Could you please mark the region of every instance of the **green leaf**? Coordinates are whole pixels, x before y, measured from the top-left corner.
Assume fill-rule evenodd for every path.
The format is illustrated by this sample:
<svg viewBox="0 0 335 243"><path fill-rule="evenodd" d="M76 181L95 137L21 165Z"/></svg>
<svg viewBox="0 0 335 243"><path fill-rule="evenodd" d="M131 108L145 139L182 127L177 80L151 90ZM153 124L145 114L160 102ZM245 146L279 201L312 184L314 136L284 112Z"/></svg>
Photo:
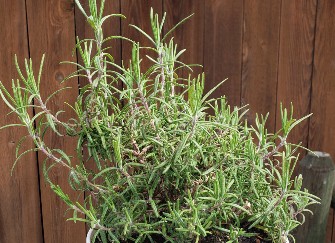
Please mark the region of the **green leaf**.
<svg viewBox="0 0 335 243"><path fill-rule="evenodd" d="M140 28L135 25L130 24L129 26L133 27L134 28L141 33L151 42L155 45L156 44L154 40L144 31Z"/></svg>
<svg viewBox="0 0 335 243"><path fill-rule="evenodd" d="M194 14L192 14L188 16L179 22L172 28L168 31L162 39L161 41L164 42L167 37L177 28L187 20L191 18Z"/></svg>

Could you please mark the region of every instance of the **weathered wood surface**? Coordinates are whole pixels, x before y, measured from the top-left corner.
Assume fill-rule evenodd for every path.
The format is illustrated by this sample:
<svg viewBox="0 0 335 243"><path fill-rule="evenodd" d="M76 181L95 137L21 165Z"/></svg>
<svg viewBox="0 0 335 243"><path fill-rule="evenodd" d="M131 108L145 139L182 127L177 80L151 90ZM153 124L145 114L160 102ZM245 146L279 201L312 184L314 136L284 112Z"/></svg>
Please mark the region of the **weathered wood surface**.
<svg viewBox="0 0 335 243"><path fill-rule="evenodd" d="M227 1L217 0L205 0L205 17L204 40L204 71L205 69L207 83L205 88L207 91L215 87L217 83L227 78L229 79L213 93L212 97L218 97L226 95L230 105L240 105L241 87L242 59L243 9L244 1L240 0ZM193 52L198 50L189 50Z"/></svg>
<svg viewBox="0 0 335 243"><path fill-rule="evenodd" d="M332 195L335 179L335 168L333 160L328 153L318 152L313 153L309 152L300 163L299 171L304 178L302 188L306 188L311 193L317 196L321 199L321 204L315 204L310 206L309 208L313 213L313 215L309 214L305 214L305 223L296 230L295 234L296 242L312 243L319 242L325 242L326 238L326 231L329 211Z"/></svg>
<svg viewBox="0 0 335 243"><path fill-rule="evenodd" d="M278 0L262 1L253 0L244 2L244 14L243 37L243 52L241 105L249 104L249 111L246 116L249 122L254 125L255 116L256 112L263 114L269 113L267 125L269 132L273 132L275 128L276 98L277 86L278 63L279 43L279 37L281 5Z"/></svg>
<svg viewBox="0 0 335 243"><path fill-rule="evenodd" d="M334 124L335 116L334 108L335 106L335 81L335 66L334 62L335 52L335 1L323 0L318 0L317 7L315 33L315 42L313 64L311 100L311 111L313 115L310 120L308 138L308 147L313 150L320 150L329 152L334 159L335 155L335 122ZM331 238L327 238L327 242L335 241L335 219L333 213L333 217L331 229L333 233Z"/></svg>
<svg viewBox="0 0 335 243"><path fill-rule="evenodd" d="M15 149L22 136L27 135L27 131L22 128L13 128L11 129L0 130L0 155L1 153L0 165L0 242L31 242L42 243L43 241L41 218L39 188L39 175L36 157L36 153L29 153L20 161L13 172L13 177L10 173L15 159ZM0 36L1 40L0 51L0 79L8 89L11 83L11 79L18 77L16 69L14 66L14 54L17 54L21 65L25 62L23 59L29 57L26 22L26 13L24 0L6 0L0 2ZM18 123L18 119L13 115L5 115L10 111L2 102L0 105L0 127L10 123ZM32 141L28 139L21 150L28 149L33 145Z"/></svg>
<svg viewBox="0 0 335 243"><path fill-rule="evenodd" d="M282 103L284 107L289 107L291 102L294 104L294 113L295 117L302 117L311 113L310 107L312 82L313 64L317 6L317 0L298 1L282 0L281 17L280 40L278 79L277 102L277 114L280 114L280 108L279 104ZM295 143L302 142L303 147L308 145L308 138L309 120L306 120L293 130L288 139ZM280 115L277 115L276 128L277 130L281 128ZM300 151L304 155L306 151ZM322 148L314 148L326 150Z"/></svg>

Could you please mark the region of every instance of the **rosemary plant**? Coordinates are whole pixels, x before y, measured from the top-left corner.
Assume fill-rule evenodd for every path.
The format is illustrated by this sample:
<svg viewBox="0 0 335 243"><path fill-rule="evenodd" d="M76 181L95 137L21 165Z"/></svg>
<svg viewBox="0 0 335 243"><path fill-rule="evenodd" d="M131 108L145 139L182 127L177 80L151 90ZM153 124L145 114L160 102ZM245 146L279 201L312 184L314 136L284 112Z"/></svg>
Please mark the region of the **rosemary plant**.
<svg viewBox="0 0 335 243"><path fill-rule="evenodd" d="M80 2L75 1L94 31L95 39L77 40L76 49L83 64L75 63L77 71L65 79L85 77L89 83L80 89L80 93L72 107L76 114L70 121L61 121L58 110L55 114L46 107L48 102L59 90L49 96L46 101L39 95L44 56L36 77L31 60L25 60L25 74L15 61L20 79L12 82L12 91L8 91L1 82L0 94L3 100L18 117L21 124L10 124L6 126L26 126L30 138L34 141L36 150L46 155L43 168L46 180L54 191L73 211L73 216L70 220L87 222L91 228L88 237L93 243L97 240L104 242L198 242L212 234L223 234L229 242L237 242L240 237L251 237L261 230L272 242L288 242L291 231L303 222L298 220L310 204L317 203L318 199L301 188L302 176L292 178L293 169L298 159L295 153L299 145L294 145L286 141L290 131L307 117L297 120L292 117L293 110L281 109L282 128L273 135L265 129L267 116L256 117L255 126L250 126L243 118L246 109L228 106L225 97L209 99L210 95L222 82L208 93L204 93L205 75L191 78L192 67L178 60L185 50L178 50L170 33L189 17L183 20L164 35L163 30L165 14L161 20L151 9L150 17L152 33L146 33L137 26L132 26L151 42L151 46L145 47L124 37L117 36L103 37L102 26L109 17L125 17L117 14L103 16L105 0L101 0L98 7L96 0L89 0L89 12L85 12ZM62 166L69 177L69 183L72 189L86 194L84 203L80 203L63 192L62 188L54 183L48 175L54 166ZM106 51L111 39L119 38L132 43L132 59L119 66ZM75 137L77 142L76 158L72 158L59 148L51 148L44 141L45 134L51 132L58 136ZM153 64L145 70L141 65L142 48L150 50L152 54L146 56ZM175 73L180 69L188 70L190 75L184 79ZM36 110L33 117L29 112L32 106ZM83 149L88 151L88 158L83 157ZM18 160L29 150L16 155ZM117 83L122 83L122 88L118 88Z"/></svg>

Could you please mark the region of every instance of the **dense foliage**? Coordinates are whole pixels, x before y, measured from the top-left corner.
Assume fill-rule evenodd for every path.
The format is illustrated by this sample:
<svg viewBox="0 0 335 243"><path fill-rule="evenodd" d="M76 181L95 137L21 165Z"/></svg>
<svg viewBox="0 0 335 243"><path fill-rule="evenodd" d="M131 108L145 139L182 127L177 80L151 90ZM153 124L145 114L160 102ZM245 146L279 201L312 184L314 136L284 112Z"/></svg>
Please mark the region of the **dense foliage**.
<svg viewBox="0 0 335 243"><path fill-rule="evenodd" d="M31 150L43 152L47 158L44 162L44 174L52 189L73 211L73 220L90 223L93 243L96 238L104 242L120 242L131 240L138 242L151 241L159 235L168 242L197 242L209 234L224 232L232 243L242 236L251 237L254 229L263 230L274 242L287 242L291 231L300 224L296 217L307 211L306 206L316 202L316 198L301 189L302 177L291 178L297 159L295 152L298 146L288 143L287 138L292 128L305 118L296 121L285 108L281 113L282 129L273 135L265 129L266 117L257 117L253 128L243 118L246 109L229 106L224 97L209 100L212 91L204 93L205 75L191 78L192 68L178 60L185 50L179 51L170 34L182 21L170 31L163 35L164 16L160 21L157 14L151 13L152 34L147 34L137 26L132 26L151 41L152 46L146 47L120 36L103 37L102 24L110 17L124 17L120 15L103 16L104 0L97 7L96 0L89 0L90 13L85 12L80 2L76 1L95 33L95 39L78 40L76 48L83 64L73 63L79 70L67 78L85 77L89 83L80 89L80 93L73 107L77 116L68 121L61 121L60 111L54 115L47 107L47 103L57 91L44 101L40 94L40 87L43 59L38 75L34 75L32 61L26 60L24 75L16 61L20 79L12 83L12 95L1 82L1 97L14 113L18 114L21 124L9 124L8 126L25 126L36 147ZM69 176L69 183L74 190L86 193L85 203L81 204L64 193L61 187L54 184L48 175L54 166L63 166ZM118 38L132 42L132 59L120 67L106 51L111 40ZM51 132L63 136L77 137L77 155L74 159L58 148L50 148L44 141L44 136ZM142 49L150 50L151 55L146 56L153 64L144 70L141 64ZM182 78L177 75L179 68L189 72L190 76ZM84 158L83 150L87 150L90 158ZM31 116L29 110L35 108L35 115ZM18 159L28 151L24 151Z"/></svg>

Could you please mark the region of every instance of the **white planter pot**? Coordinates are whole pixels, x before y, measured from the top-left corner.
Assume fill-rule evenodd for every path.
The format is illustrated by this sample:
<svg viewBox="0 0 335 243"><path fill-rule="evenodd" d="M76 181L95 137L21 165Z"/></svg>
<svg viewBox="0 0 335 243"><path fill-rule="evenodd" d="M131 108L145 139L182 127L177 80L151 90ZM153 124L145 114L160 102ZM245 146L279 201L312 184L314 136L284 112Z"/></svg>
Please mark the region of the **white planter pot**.
<svg viewBox="0 0 335 243"><path fill-rule="evenodd" d="M92 236L94 232L94 229L90 228L87 234L86 239L86 243L91 243Z"/></svg>

